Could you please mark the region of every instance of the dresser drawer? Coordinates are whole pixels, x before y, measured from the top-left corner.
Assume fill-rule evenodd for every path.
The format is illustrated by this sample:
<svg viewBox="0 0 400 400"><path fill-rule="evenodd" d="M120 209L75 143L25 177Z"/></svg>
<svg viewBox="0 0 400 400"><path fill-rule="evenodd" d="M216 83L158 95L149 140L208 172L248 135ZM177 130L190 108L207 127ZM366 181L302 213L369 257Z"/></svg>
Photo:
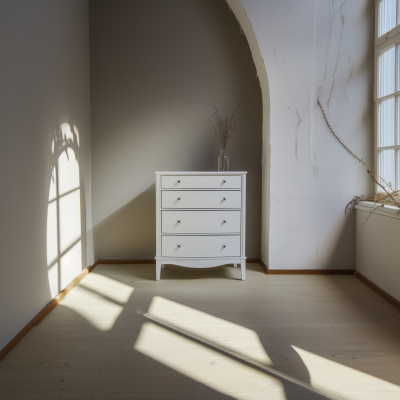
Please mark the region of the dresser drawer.
<svg viewBox="0 0 400 400"><path fill-rule="evenodd" d="M161 203L163 208L218 208L241 208L241 191L167 191L163 190L161 194L162 199Z"/></svg>
<svg viewBox="0 0 400 400"><path fill-rule="evenodd" d="M162 257L184 258L209 257L240 257L240 235L231 235L229 236L162 236Z"/></svg>
<svg viewBox="0 0 400 400"><path fill-rule="evenodd" d="M161 185L162 189L241 189L241 176L176 176L161 176Z"/></svg>
<svg viewBox="0 0 400 400"><path fill-rule="evenodd" d="M241 215L241 211L174 211L162 211L161 223L162 233L228 233L240 233L241 229L241 224L240 219Z"/></svg>

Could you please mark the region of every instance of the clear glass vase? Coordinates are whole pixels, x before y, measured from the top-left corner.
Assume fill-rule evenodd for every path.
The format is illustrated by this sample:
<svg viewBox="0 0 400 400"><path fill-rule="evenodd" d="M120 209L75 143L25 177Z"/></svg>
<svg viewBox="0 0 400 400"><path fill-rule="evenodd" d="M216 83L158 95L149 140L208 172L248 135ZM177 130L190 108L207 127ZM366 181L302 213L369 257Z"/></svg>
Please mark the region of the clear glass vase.
<svg viewBox="0 0 400 400"><path fill-rule="evenodd" d="M218 171L229 171L229 158L230 157L226 156L225 149L221 149L221 153L218 158Z"/></svg>

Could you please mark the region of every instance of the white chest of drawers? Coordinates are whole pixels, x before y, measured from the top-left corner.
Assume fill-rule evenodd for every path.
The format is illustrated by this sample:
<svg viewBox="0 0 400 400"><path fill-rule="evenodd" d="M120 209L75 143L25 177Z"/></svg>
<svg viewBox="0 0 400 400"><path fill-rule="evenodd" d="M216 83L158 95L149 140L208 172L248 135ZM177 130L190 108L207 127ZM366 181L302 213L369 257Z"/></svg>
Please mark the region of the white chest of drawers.
<svg viewBox="0 0 400 400"><path fill-rule="evenodd" d="M242 280L245 280L246 270L245 243L246 208L246 172L235 172L156 172L156 280L160 280L161 270L165 264L172 264L194 268L207 268L227 264L234 264L234 268L240 262Z"/></svg>

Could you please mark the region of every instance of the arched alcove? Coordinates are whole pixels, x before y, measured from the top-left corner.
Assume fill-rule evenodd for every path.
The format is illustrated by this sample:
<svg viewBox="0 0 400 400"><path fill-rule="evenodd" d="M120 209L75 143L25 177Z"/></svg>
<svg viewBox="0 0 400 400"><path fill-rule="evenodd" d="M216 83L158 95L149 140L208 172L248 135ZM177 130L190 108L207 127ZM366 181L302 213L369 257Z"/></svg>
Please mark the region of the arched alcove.
<svg viewBox="0 0 400 400"><path fill-rule="evenodd" d="M116 7L110 1L100 0L90 3L92 153L92 169L91 192L93 199L93 239L96 259L152 259L155 253L155 171L216 171L220 145L209 122L215 107L221 112L229 106L228 113L233 112L239 103L237 129L229 140L227 150L231 171L247 171L247 216L246 257L261 258L261 171L263 102L259 79L249 45L227 3L223 0L205 1L199 0L156 2L149 1L122 2Z"/></svg>
<svg viewBox="0 0 400 400"><path fill-rule="evenodd" d="M53 138L52 145L52 160L47 215L47 260L49 284L51 297L55 296L71 282L83 270L82 245L82 232L86 232L82 227L82 215L81 208L82 202L81 177L79 163L79 132L76 127L67 123L63 123Z"/></svg>

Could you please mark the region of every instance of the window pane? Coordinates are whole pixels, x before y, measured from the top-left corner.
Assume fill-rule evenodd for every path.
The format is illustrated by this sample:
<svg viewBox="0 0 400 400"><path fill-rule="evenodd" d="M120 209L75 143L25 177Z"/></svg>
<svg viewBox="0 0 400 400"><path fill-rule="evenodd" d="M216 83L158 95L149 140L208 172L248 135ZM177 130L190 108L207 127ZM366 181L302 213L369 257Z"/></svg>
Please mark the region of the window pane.
<svg viewBox="0 0 400 400"><path fill-rule="evenodd" d="M396 48L397 54L397 63L396 68L397 66L396 75L396 82L397 82L396 86L396 91L400 91L400 44L397 44L397 50Z"/></svg>
<svg viewBox="0 0 400 400"><path fill-rule="evenodd" d="M394 93L395 89L395 47L392 48L379 55L378 66L378 98Z"/></svg>
<svg viewBox="0 0 400 400"><path fill-rule="evenodd" d="M400 159L400 150L397 150L397 163L396 167L397 173L396 178L397 176L396 188L394 189L399 190L400 186L400 173L399 175L400 169L400 163L399 165Z"/></svg>
<svg viewBox="0 0 400 400"><path fill-rule="evenodd" d="M399 145L400 143L400 126L399 122L400 118L400 96L397 96L396 101L396 122L395 126L396 136L396 143L394 144Z"/></svg>
<svg viewBox="0 0 400 400"><path fill-rule="evenodd" d="M379 7L379 19L378 38L384 34L396 26L396 0L380 0Z"/></svg>
<svg viewBox="0 0 400 400"><path fill-rule="evenodd" d="M378 108L378 147L394 146L395 130L395 115L394 117L395 109L395 98L391 98L380 102Z"/></svg>
<svg viewBox="0 0 400 400"><path fill-rule="evenodd" d="M378 153L378 173L386 182L390 187L390 184L394 190L395 188L395 149L389 150L383 150ZM382 180L380 183L385 186L386 186ZM379 191L383 191L380 187Z"/></svg>

